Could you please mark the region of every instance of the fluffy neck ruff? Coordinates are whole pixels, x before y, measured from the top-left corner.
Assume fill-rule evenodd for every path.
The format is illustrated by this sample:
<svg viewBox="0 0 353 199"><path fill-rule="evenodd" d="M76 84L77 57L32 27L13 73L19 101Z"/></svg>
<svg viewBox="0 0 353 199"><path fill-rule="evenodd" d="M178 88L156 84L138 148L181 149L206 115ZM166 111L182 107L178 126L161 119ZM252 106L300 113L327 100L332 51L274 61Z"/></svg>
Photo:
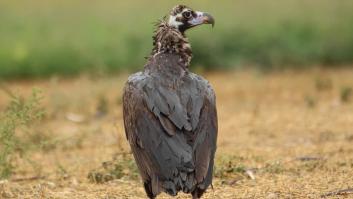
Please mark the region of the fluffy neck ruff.
<svg viewBox="0 0 353 199"><path fill-rule="evenodd" d="M189 42L184 33L180 32L177 28L170 26L166 20L163 20L156 24L155 36L154 34L153 39L153 46L154 46L150 57L154 57L162 53L178 54L180 57L180 61L182 65L186 68L188 68L189 67L192 56L192 50Z"/></svg>

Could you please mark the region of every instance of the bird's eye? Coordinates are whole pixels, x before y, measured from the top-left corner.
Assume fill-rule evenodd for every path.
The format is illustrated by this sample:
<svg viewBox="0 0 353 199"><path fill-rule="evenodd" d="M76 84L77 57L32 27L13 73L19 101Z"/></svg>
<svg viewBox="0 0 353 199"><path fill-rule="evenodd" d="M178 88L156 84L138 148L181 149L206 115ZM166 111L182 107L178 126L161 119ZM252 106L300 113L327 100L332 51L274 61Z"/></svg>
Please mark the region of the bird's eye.
<svg viewBox="0 0 353 199"><path fill-rule="evenodd" d="M191 11L186 11L183 13L183 17L188 19L191 18L192 14Z"/></svg>

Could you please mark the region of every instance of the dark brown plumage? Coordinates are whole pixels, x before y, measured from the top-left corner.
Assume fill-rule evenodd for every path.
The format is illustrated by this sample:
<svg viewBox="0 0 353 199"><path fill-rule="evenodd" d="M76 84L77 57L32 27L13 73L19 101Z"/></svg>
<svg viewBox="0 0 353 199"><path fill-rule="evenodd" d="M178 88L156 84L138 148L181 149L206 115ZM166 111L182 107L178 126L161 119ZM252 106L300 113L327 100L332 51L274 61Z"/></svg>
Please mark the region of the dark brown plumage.
<svg viewBox="0 0 353 199"><path fill-rule="evenodd" d="M162 20L158 25L155 33L152 53L143 71L130 76L124 90L123 101L123 110L126 135L129 142L143 181L146 192L149 198L154 198L162 191L174 196L180 191L193 194L193 198L200 198L212 182L212 178L217 136L217 117L214 91L206 80L196 74L189 72L188 68L192 55L190 44L185 36L184 31L192 27L206 23L214 23L213 18L208 14L196 12L185 6L176 6L172 11L168 21Z"/></svg>

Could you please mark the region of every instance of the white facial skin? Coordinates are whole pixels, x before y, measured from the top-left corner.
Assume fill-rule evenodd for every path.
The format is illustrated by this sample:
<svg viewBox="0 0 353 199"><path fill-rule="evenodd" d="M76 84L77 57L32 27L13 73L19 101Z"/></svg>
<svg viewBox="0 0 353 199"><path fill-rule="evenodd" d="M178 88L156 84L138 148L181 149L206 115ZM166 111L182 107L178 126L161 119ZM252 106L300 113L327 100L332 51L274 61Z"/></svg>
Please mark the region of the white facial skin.
<svg viewBox="0 0 353 199"><path fill-rule="evenodd" d="M177 14L178 15L170 15L168 24L173 27L177 28L182 25L183 25L183 22L179 20L179 21L176 19L182 19L183 17L183 13L186 12L190 11L189 9L185 8L182 12Z"/></svg>
<svg viewBox="0 0 353 199"><path fill-rule="evenodd" d="M169 25L178 29L182 26L183 26L187 25L188 27L189 28L203 24L205 24L205 22L208 22L208 16L206 13L198 11L193 12L192 10L185 8L182 12L177 14L178 15L170 15L168 23ZM196 13L196 17L195 15Z"/></svg>
<svg viewBox="0 0 353 199"><path fill-rule="evenodd" d="M168 23L170 27L171 26L177 28L181 25L183 25L183 23L179 21L178 21L175 19L182 16L182 14L179 14L175 16L170 16L169 19Z"/></svg>
<svg viewBox="0 0 353 199"><path fill-rule="evenodd" d="M192 17L191 20L188 21L191 25L196 26L202 24L203 24L205 19L204 18L204 13L202 12L197 11L195 12L197 16L198 17Z"/></svg>

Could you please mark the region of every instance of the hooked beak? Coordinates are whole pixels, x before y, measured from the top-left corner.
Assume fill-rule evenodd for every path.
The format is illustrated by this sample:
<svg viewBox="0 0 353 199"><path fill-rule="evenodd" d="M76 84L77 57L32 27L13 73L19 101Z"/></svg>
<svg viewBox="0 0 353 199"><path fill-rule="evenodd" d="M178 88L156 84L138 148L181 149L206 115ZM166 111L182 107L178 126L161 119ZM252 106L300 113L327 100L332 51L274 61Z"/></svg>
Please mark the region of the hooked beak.
<svg viewBox="0 0 353 199"><path fill-rule="evenodd" d="M211 24L213 28L215 24L215 22L214 18L210 14L202 12L197 11L196 13L196 17L195 17L190 20L189 19L189 24L191 24L191 28L192 27L204 24Z"/></svg>

